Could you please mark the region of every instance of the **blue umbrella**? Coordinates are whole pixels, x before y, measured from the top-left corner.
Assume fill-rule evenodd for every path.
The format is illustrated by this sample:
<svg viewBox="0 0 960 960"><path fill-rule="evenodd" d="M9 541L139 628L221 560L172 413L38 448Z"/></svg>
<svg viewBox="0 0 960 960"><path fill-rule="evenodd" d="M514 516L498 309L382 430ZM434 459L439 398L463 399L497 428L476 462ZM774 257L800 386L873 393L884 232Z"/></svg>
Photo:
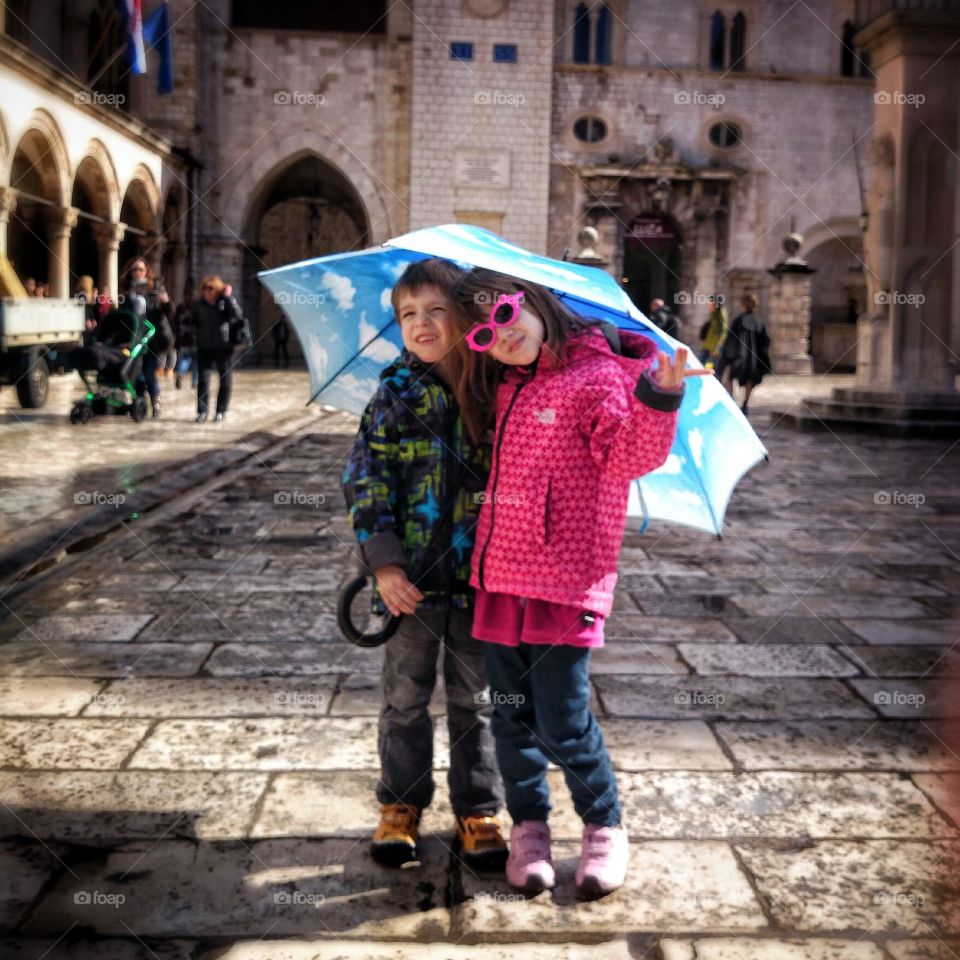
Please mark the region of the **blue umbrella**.
<svg viewBox="0 0 960 960"><path fill-rule="evenodd" d="M403 344L389 297L393 286L409 264L428 257L444 257L466 268L481 266L552 289L575 313L610 321L622 328L644 333L671 355L679 344L644 317L612 277L601 270L539 256L507 242L489 231L466 225L447 225L410 232L374 248L299 262L258 274L293 325L302 344L311 376L312 400L359 415L377 388L380 370L396 357ZM688 377L675 443L665 465L632 483L628 514L642 519L642 530L650 518L663 519L719 534L727 504L738 479L768 454L746 419L715 377ZM691 355L690 366L701 366Z"/></svg>

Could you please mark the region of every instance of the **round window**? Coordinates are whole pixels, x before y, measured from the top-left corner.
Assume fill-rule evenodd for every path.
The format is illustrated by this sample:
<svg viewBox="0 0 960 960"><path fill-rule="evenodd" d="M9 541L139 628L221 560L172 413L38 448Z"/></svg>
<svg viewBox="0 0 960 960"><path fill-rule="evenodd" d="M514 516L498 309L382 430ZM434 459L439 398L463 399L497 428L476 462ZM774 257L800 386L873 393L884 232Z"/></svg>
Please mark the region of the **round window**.
<svg viewBox="0 0 960 960"><path fill-rule="evenodd" d="M715 123L709 128L708 135L711 144L715 147L722 149L731 149L741 143L742 139L742 132L739 126L735 123L723 121Z"/></svg>
<svg viewBox="0 0 960 960"><path fill-rule="evenodd" d="M584 116L579 118L574 122L573 129L574 135L581 141L587 143L596 143L601 141L607 136L607 125L601 118L594 116Z"/></svg>

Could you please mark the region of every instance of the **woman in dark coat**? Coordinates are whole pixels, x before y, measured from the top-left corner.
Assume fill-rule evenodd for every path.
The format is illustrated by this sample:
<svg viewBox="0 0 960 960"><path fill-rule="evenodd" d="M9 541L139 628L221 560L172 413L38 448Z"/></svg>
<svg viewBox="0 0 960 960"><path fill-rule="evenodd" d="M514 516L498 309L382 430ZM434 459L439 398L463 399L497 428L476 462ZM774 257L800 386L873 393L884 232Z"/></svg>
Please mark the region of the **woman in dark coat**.
<svg viewBox="0 0 960 960"><path fill-rule="evenodd" d="M153 417L160 416L160 389L157 377L157 370L162 367L164 359L173 342L173 335L169 320L172 313L172 305L160 279L153 272L144 258L136 257L128 265L125 276L127 293L124 303L153 325L155 331L144 354L138 393L146 391L150 397Z"/></svg>
<svg viewBox="0 0 960 960"><path fill-rule="evenodd" d="M189 322L195 332L198 379L198 414L195 422L202 423L207 420L209 384L212 370L216 367L219 377L215 421L219 422L225 418L230 403L235 339L232 328L243 323L236 301L226 289L227 285L217 276L206 276L201 283L201 295L193 304Z"/></svg>
<svg viewBox="0 0 960 960"><path fill-rule="evenodd" d="M754 312L757 302L753 295L747 294L741 299L745 311L732 320L721 351L721 359L723 366L723 384L732 397L734 379L746 390L741 408L744 414L748 414L748 403L753 390L771 370L769 355L770 340L764 325Z"/></svg>

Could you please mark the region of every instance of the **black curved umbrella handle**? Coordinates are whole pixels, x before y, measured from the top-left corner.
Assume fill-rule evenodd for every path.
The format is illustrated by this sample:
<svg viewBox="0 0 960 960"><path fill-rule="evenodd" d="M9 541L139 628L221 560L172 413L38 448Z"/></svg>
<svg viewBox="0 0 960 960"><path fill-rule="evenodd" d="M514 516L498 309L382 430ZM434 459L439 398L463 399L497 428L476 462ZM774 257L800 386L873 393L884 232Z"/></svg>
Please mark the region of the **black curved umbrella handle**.
<svg viewBox="0 0 960 960"><path fill-rule="evenodd" d="M402 617L390 615L386 620L385 625L378 631L371 633L364 633L357 629L351 619L351 605L357 594L367 586L367 576L358 576L346 585L339 596L337 606L337 622L340 629L348 641L360 647L369 648L380 646L389 640L399 627Z"/></svg>

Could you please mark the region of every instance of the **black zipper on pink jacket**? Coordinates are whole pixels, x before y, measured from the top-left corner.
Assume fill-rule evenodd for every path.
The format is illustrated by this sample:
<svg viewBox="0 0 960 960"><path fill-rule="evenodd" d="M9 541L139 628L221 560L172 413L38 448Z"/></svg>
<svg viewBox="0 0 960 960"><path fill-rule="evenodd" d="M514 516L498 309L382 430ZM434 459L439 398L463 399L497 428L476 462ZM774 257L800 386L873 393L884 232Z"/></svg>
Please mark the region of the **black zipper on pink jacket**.
<svg viewBox="0 0 960 960"><path fill-rule="evenodd" d="M478 577L481 589L486 589L484 579L485 559L494 528L495 514L497 502L496 491L496 486L499 474L500 458L500 451L508 419L518 396L521 391L533 377L529 377L524 382L520 383L511 398L503 417L494 447L494 470L491 488L491 494L492 498L491 509L490 525L486 539L482 549L478 572Z"/></svg>

